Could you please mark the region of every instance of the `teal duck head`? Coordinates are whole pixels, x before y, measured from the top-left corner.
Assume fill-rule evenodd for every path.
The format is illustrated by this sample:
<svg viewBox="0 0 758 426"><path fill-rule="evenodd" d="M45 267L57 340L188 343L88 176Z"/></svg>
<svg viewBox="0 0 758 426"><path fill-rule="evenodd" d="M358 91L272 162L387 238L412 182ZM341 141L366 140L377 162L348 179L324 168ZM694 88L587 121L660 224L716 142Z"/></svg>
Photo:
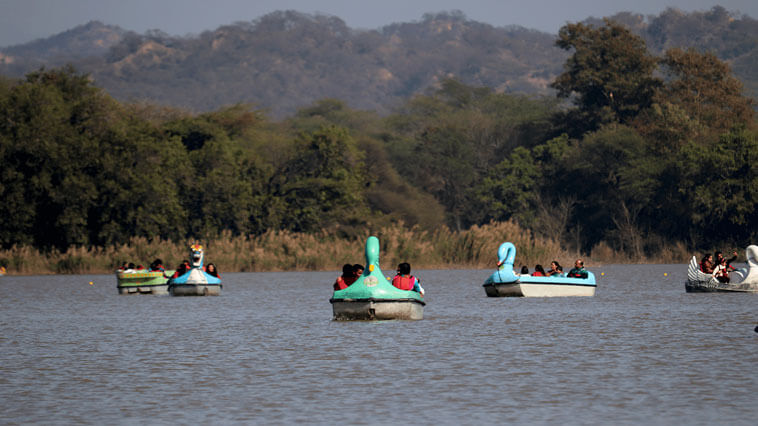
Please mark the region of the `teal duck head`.
<svg viewBox="0 0 758 426"><path fill-rule="evenodd" d="M366 267L371 273L375 269L379 269L379 253L380 247L378 238L374 236L371 236L367 239L365 249Z"/></svg>

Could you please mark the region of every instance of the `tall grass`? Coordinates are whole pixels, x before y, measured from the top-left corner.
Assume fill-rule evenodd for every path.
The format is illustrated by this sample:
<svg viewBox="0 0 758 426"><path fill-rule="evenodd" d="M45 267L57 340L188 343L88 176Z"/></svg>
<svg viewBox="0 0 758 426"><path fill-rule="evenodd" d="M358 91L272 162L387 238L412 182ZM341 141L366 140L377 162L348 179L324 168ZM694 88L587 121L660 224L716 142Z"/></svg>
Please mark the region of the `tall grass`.
<svg viewBox="0 0 758 426"><path fill-rule="evenodd" d="M511 241L517 248L516 267L527 264L531 271L536 263L547 267L553 259L570 266L579 254L565 251L557 241L536 236L530 231L513 222L499 222L475 227L465 231L455 231L445 228L429 231L397 225L381 227L353 238L341 238L336 230L312 234L304 234L285 231L271 231L259 236L233 236L226 232L211 241L198 241L205 247L206 261L216 264L221 272L340 270L343 264L364 263L364 243L369 234L377 236L380 241L380 262L383 269L393 270L399 262L409 262L414 269L479 268L493 268L497 260L497 249L502 242ZM65 251L41 252L27 246L16 246L0 251L0 264L5 265L11 274L72 274L112 272L125 261L148 266L155 258L161 258L166 269L172 269L188 256L188 246L195 240L179 242L134 237L126 244L104 247L72 247ZM591 259L602 262L625 263L629 258L601 243L591 252ZM667 247L661 254L665 259L683 263L689 255L682 244Z"/></svg>

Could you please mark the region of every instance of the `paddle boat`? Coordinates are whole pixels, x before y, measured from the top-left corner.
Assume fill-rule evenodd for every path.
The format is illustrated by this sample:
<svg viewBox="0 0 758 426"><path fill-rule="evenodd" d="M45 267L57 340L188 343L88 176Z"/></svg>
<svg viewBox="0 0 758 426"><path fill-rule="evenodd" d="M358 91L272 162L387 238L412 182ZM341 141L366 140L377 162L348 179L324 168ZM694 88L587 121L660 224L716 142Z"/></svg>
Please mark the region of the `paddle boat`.
<svg viewBox="0 0 758 426"><path fill-rule="evenodd" d="M142 271L120 270L116 272L117 283L117 287L119 294L143 294L168 295L168 283L169 279L167 275L173 274L173 271L167 271L165 276L163 271Z"/></svg>
<svg viewBox="0 0 758 426"><path fill-rule="evenodd" d="M488 297L552 297L575 296L594 296L596 287L595 275L587 270L587 278L577 278L562 276L546 276L516 275L513 270L513 264L516 254L516 248L511 242L505 242L498 248L498 270L485 280L483 286Z"/></svg>
<svg viewBox="0 0 758 426"><path fill-rule="evenodd" d="M401 290L393 286L384 276L379 266L379 241L377 237L371 235L366 242L365 249L366 267L363 273L353 284L342 290L335 291L330 301L333 308L334 320L418 320L423 319L423 309L425 305L423 298L418 292L410 290Z"/></svg>
<svg viewBox="0 0 758 426"><path fill-rule="evenodd" d="M711 274L701 272L696 256L693 256L688 267L688 277L685 283L685 288L686 292L733 292L758 293L758 245L751 245L746 248L747 267L738 269L730 273L730 283L723 283L718 280Z"/></svg>
<svg viewBox="0 0 758 426"><path fill-rule="evenodd" d="M190 246L190 268L180 276L170 279L168 285L169 292L173 296L216 296L220 295L222 286L220 278L209 274L203 269L204 255L204 251L201 245L196 243Z"/></svg>

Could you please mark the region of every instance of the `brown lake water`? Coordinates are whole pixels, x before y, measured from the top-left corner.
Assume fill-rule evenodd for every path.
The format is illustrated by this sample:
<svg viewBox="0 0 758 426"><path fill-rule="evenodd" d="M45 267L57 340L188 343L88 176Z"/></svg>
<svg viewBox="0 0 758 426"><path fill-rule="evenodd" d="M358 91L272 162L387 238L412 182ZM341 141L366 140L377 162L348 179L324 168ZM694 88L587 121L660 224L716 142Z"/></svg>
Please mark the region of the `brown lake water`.
<svg viewBox="0 0 758 426"><path fill-rule="evenodd" d="M758 294L689 294L684 292L686 265L611 265L593 269L599 282L595 298L487 298L481 285L490 270L438 270L416 271L423 280L427 304L422 322L334 322L329 301L336 272L226 273L221 297L119 296L112 275L0 277L0 424L248 424L252 423L365 424L756 424L758 413Z"/></svg>

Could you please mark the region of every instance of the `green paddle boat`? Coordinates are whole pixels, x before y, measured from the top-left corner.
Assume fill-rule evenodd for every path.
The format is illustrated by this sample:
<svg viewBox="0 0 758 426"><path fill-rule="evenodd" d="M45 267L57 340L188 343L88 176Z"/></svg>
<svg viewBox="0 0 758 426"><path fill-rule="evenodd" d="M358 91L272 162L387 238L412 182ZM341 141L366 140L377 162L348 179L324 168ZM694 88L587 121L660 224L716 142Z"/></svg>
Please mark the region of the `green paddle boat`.
<svg viewBox="0 0 758 426"><path fill-rule="evenodd" d="M119 294L146 294L165 295L169 294L168 285L169 280L163 271L154 271L150 272L146 271L120 271L116 272L117 286ZM170 276L174 271L165 271Z"/></svg>
<svg viewBox="0 0 758 426"><path fill-rule="evenodd" d="M366 267L362 275L346 289L335 291L330 301L332 305L334 320L418 320L423 319L423 308L425 304L421 295L415 291L400 290L392 285L384 276L379 266L379 241L377 237L371 236L367 239L365 249Z"/></svg>

